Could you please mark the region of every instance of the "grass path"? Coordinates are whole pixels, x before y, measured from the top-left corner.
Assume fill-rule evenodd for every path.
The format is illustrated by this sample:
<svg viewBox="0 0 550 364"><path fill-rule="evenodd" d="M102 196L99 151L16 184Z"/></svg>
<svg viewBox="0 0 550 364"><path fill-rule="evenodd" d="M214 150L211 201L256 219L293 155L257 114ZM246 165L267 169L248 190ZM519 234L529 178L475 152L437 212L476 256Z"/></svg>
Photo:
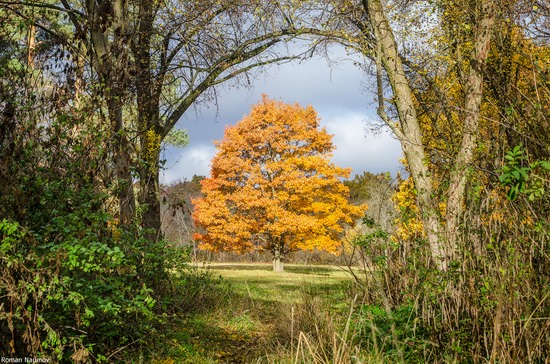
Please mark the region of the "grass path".
<svg viewBox="0 0 550 364"><path fill-rule="evenodd" d="M214 363L237 364L255 362L253 358L268 354L278 342L290 341L293 307L302 303L305 297L315 297L324 302L329 302L332 309L337 310L346 308L343 285L351 280L350 275L338 267L326 266L285 265L285 273L273 273L271 264L216 263L207 265L207 269L215 276L221 276L228 285L228 293L214 311L192 317L187 323L183 340L190 344L180 349L187 355L186 363Z"/></svg>

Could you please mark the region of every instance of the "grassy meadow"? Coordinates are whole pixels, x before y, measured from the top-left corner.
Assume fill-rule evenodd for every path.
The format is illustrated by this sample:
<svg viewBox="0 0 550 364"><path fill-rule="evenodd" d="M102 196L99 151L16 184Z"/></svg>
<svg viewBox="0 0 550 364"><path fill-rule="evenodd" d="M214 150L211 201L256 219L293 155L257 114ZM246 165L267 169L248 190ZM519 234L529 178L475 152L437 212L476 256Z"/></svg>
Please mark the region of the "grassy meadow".
<svg viewBox="0 0 550 364"><path fill-rule="evenodd" d="M350 308L349 289L353 279L349 272L340 267L332 266L285 265L285 273L274 273L271 264L224 263L212 263L198 269L207 269L215 279L219 279L219 296L212 309L186 318L182 322L174 323L173 338L165 341L170 343L156 359L160 363L339 363L344 363L349 354L357 349L347 348L340 361L334 359L332 351L328 354L326 346L345 346L343 337Z"/></svg>
<svg viewBox="0 0 550 364"><path fill-rule="evenodd" d="M328 298L333 298L338 292L342 294L342 287L352 279L351 275L343 268L335 266L319 266L292 264L285 265L285 272L281 273L273 272L271 264L223 263L208 264L208 270L214 274L220 276L230 282L235 289L246 294L253 300L266 300L289 304L299 303L303 296L304 290L312 293L316 292Z"/></svg>

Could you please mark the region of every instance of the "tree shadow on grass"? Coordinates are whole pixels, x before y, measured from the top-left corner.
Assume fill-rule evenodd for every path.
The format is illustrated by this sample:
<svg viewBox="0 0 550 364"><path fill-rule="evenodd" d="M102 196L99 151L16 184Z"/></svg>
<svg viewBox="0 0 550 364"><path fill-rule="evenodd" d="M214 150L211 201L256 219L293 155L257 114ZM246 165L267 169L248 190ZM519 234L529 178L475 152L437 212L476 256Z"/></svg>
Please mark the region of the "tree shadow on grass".
<svg viewBox="0 0 550 364"><path fill-rule="evenodd" d="M290 265L285 266L285 271L290 273L305 274L310 274L330 276L335 270L334 268L321 266L303 265L303 266Z"/></svg>
<svg viewBox="0 0 550 364"><path fill-rule="evenodd" d="M215 270L251 270L257 270L271 272L272 270L272 266L267 264L215 264L217 265L209 266L207 264L207 268Z"/></svg>
<svg viewBox="0 0 550 364"><path fill-rule="evenodd" d="M285 265L284 270L287 273L306 274L310 274L330 276L333 272L337 271L333 268L324 266L304 265ZM211 267L212 269L219 270L245 270L249 271L254 270L262 271L271 272L273 271L272 266L268 264L217 264Z"/></svg>

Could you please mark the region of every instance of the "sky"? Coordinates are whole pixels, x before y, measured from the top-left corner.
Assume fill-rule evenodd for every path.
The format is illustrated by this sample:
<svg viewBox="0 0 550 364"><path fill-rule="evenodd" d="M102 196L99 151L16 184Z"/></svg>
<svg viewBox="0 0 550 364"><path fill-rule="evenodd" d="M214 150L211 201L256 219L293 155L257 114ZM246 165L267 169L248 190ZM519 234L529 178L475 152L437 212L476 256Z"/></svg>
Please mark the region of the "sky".
<svg viewBox="0 0 550 364"><path fill-rule="evenodd" d="M188 110L178 123L177 128L186 129L190 137L190 144L184 148L166 147L162 155L166 161L165 170L161 172L161 182L166 185L185 179L190 180L193 175L210 176L210 162L216 151L213 141L222 139L225 127L236 123L249 113L251 107L259 102L262 94L266 94L271 98L290 103L298 103L304 107L311 105L316 110L322 124L333 137L333 142L336 147L332 160L338 167L352 167L352 175L361 174L365 171L376 173L389 171L393 175L402 168L399 161L402 155L400 144L386 129L375 133L369 130L368 126L378 122L373 94L368 90L374 87L364 72L350 62L342 60L329 65L324 58L320 57L301 62L294 62L276 66L272 66L252 80L250 88L235 88L223 87L219 89L217 107L213 104L204 104Z"/></svg>

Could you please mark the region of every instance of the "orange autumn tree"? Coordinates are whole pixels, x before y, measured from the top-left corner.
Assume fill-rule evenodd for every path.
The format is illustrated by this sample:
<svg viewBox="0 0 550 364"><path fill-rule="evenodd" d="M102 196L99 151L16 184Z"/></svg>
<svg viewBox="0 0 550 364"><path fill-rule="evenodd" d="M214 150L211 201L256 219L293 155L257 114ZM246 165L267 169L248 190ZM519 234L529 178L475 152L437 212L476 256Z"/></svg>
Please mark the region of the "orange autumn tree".
<svg viewBox="0 0 550 364"><path fill-rule="evenodd" d="M223 140L216 142L218 153L212 160L211 177L202 180L202 192L204 197L194 200L194 217L196 224L206 232L194 236L206 250L246 252L257 249L269 250L272 254L274 271L283 271L282 258L291 251L317 249L336 253L341 244L340 238L345 224L353 224L362 214L366 207L350 205L347 199L350 190L338 179L349 176L351 170L338 167L329 161L333 150L332 137L324 128L320 129L318 116L311 106L304 108L269 99L264 95L262 101L253 107L250 113L234 126L226 128Z"/></svg>

